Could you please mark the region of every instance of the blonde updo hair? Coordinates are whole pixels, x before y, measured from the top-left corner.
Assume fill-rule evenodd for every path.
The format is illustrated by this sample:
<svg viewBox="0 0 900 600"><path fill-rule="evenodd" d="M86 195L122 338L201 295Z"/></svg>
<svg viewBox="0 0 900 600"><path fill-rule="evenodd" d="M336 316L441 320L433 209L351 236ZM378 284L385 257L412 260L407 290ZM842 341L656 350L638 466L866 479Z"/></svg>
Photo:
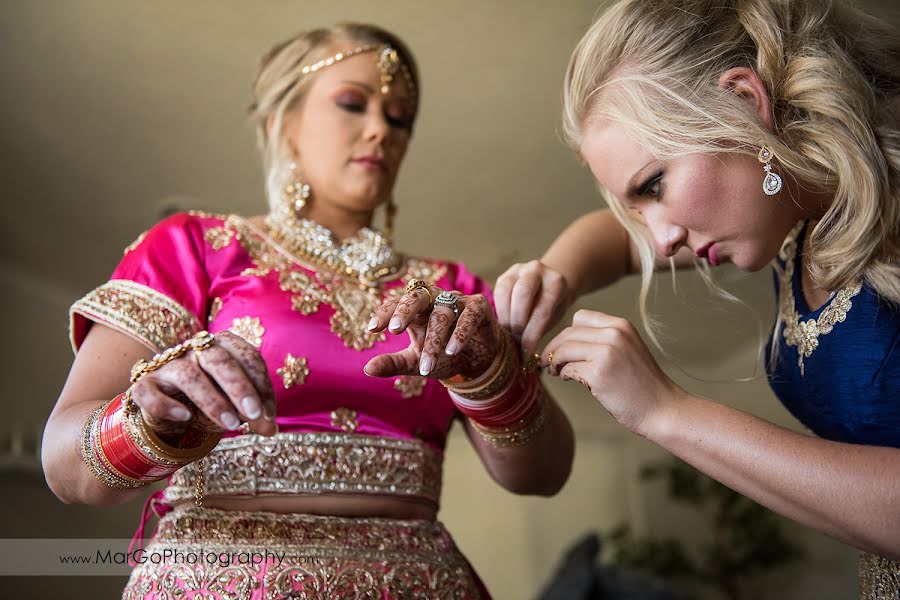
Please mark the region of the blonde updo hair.
<svg viewBox="0 0 900 600"><path fill-rule="evenodd" d="M780 171L797 179L802 185L835 195L832 203L807 240L814 283L825 290L837 290L859 276L883 298L900 304L900 141L896 102L900 88L900 42L895 29L837 0L623 0L602 14L580 41L568 65L564 87L564 131L569 143L578 151L587 124L605 118L622 125L658 159L668 160L691 153L741 152L755 155L763 144L774 150ZM720 75L733 67L752 67L767 87L774 115L773 131L767 131L747 102L718 86ZM643 271L641 313L647 323L646 300L654 266L654 251L643 229L634 222L612 194L603 191L608 204L639 246Z"/></svg>
<svg viewBox="0 0 900 600"><path fill-rule="evenodd" d="M266 193L270 209L274 210L281 201L281 195L291 158L282 136L285 117L300 105L316 74L302 75L301 68L340 51L345 51L357 46L372 45L389 45L397 51L402 62L408 67L415 89L416 101L422 96L415 59L405 43L395 35L374 25L353 23L342 23L330 28L319 28L306 31L276 45L263 56L253 86L254 101L248 111L256 125L258 145L262 153L266 179ZM268 125L272 118L271 131Z"/></svg>

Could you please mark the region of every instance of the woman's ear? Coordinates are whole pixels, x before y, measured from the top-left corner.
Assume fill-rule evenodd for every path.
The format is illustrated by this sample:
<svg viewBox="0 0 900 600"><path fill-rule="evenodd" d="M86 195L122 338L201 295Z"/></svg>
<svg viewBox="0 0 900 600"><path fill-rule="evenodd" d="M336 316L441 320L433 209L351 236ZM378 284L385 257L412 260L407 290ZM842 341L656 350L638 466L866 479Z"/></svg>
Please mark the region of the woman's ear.
<svg viewBox="0 0 900 600"><path fill-rule="evenodd" d="M757 115L766 129L772 132L774 120L771 101L765 85L755 71L748 67L736 67L727 70L719 77L719 88L730 91L748 103Z"/></svg>

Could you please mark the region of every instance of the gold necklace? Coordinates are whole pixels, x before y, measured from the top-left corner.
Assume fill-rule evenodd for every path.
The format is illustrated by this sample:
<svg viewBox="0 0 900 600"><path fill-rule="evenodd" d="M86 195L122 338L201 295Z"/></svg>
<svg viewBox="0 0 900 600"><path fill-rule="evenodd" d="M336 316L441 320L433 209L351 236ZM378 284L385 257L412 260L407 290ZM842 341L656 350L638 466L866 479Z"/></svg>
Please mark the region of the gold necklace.
<svg viewBox="0 0 900 600"><path fill-rule="evenodd" d="M783 325L783 335L788 346L796 346L798 351L798 364L802 377L804 373L804 359L809 358L819 344L819 337L829 334L836 324L845 320L847 314L852 307L851 299L861 292L862 284L860 279L856 279L831 296L818 318L801 321L796 306L793 290L793 278L798 249L797 238L803 225L801 221L790 233L779 254L784 263L784 269L779 269L780 285L779 314Z"/></svg>

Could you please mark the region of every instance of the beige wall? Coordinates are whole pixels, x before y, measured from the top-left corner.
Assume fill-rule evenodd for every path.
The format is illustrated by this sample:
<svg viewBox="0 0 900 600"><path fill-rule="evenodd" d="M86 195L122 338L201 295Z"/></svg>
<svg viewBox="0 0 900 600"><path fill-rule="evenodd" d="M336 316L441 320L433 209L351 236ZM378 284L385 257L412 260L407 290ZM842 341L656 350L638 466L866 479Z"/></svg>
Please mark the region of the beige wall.
<svg viewBox="0 0 900 600"><path fill-rule="evenodd" d="M424 103L414 142L396 193L399 206L398 240L407 252L462 259L491 279L512 261L537 256L571 219L600 205L591 178L558 139L560 83L570 51L598 8L594 1L461 0L456 2L390 1L147 2L6 0L0 11L0 159L4 213L0 226L0 313L6 317L5 358L2 362L6 418L0 426L1 509L0 537L121 537L130 535L140 507L134 505L103 510L58 504L42 483L33 449L72 359L65 333L67 305L107 277L122 249L166 209L176 207L252 214L264 208L252 130L243 117L258 56L272 43L308 26L344 20L374 21L396 31L408 41L420 59ZM458 430L449 443L442 517L498 598L527 598L540 590L563 549L585 531L627 521L644 533L679 529L688 540L701 541L704 533L659 496L635 481L637 465L660 452L616 426L579 387L553 382L550 387L576 425L578 444L575 472L567 488L554 500L512 497L491 483ZM734 379L752 374L756 347L754 318L746 311L729 315L707 301L698 283L688 276L679 300L662 284L657 306L672 323L670 349L684 369L706 379ZM854 597L855 552L812 532L793 527L811 552L807 562L756 584L752 597L782 598ZM791 427L797 427L760 380L741 384L693 381L672 367L671 374L689 389ZM109 577L15 582L41 598L55 590L70 598L111 596L122 583ZM744 294L767 322L772 314L770 274L727 274L730 288ZM635 281L625 281L579 304L634 318Z"/></svg>

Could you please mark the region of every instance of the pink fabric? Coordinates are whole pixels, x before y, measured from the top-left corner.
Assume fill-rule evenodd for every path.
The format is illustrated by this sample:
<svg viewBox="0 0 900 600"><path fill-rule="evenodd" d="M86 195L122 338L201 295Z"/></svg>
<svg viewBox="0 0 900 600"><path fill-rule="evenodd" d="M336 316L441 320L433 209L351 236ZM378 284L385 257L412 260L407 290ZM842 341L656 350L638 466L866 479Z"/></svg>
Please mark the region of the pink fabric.
<svg viewBox="0 0 900 600"><path fill-rule="evenodd" d="M332 306L323 302L314 314L304 315L292 308L291 295L280 288L279 272L273 270L261 276L244 272L255 267L252 258L236 238L217 250L206 237L207 231L224 226L223 218L194 214L177 214L153 227L138 245L126 253L111 278L136 282L161 293L194 315L198 326L214 333L231 328L236 318L257 317L264 330L260 349L275 387L278 423L281 431L341 431L332 423L331 411L341 406L358 412L356 433L401 438L418 437L441 452L456 409L442 385L429 379L420 395L405 399L395 386L396 380L366 377L362 367L376 354L398 351L408 345L408 335L387 335L387 339L361 352L348 347L331 329ZM438 286L468 294L482 293L492 301L489 286L459 263L433 262L446 268L446 273L435 282ZM285 389L278 371L288 353L307 359L309 373L304 384ZM74 315L72 338L77 348L91 324L85 316ZM220 311L208 322L207 317L215 299L221 299ZM405 286L406 276L385 284L387 289ZM314 272L295 264L292 268L314 276Z"/></svg>

